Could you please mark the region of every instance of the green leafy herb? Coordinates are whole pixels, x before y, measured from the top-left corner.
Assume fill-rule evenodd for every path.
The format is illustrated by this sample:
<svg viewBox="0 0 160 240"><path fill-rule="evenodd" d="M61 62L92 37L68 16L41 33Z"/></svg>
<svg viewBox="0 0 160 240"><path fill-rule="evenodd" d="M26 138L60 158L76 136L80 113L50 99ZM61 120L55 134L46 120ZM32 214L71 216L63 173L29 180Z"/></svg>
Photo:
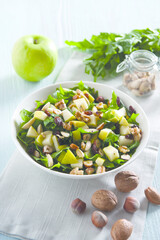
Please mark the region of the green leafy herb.
<svg viewBox="0 0 160 240"><path fill-rule="evenodd" d="M55 104L57 101L58 100L50 95L48 95L47 99L43 101L37 101L39 100L34 101L38 104L37 105L35 109L36 110L44 105L49 102L52 104Z"/></svg>
<svg viewBox="0 0 160 240"><path fill-rule="evenodd" d="M24 109L20 111L20 115L21 117L24 122L28 122L32 117L33 113L27 110Z"/></svg>
<svg viewBox="0 0 160 240"><path fill-rule="evenodd" d="M18 132L17 137L20 141L21 141L27 146L32 142L34 141L34 138L31 138L26 136L27 132L26 130L22 129Z"/></svg>
<svg viewBox="0 0 160 240"><path fill-rule="evenodd" d="M101 156L100 154L95 154L95 155L90 157L85 154L85 158L84 156L85 159L95 161L98 157L102 157Z"/></svg>
<svg viewBox="0 0 160 240"><path fill-rule="evenodd" d="M44 126L45 126L46 130L53 130L56 126L54 119L51 115L50 117L46 118L43 122Z"/></svg>
<svg viewBox="0 0 160 240"><path fill-rule="evenodd" d="M132 113L131 117L128 119L128 122L131 123L138 125L140 124L136 121L136 117L137 118L139 114Z"/></svg>
<svg viewBox="0 0 160 240"><path fill-rule="evenodd" d="M108 108L109 109L119 109L119 106L117 104L117 96L113 90L112 95L112 99L110 104Z"/></svg>
<svg viewBox="0 0 160 240"><path fill-rule="evenodd" d="M132 150L138 147L138 146L140 142L139 141L135 141L129 148L131 150Z"/></svg>
<svg viewBox="0 0 160 240"><path fill-rule="evenodd" d="M160 56L160 29L153 30L147 29L138 30L134 30L129 33L124 34L106 33L101 33L98 35L93 35L90 40L85 39L79 42L70 41L66 41L67 45L75 47L75 50L79 50L91 53L90 57L84 60L85 66L85 72L88 74L92 73L95 82L99 76L103 78L109 75L115 75L116 71L116 68L119 63L125 59L125 55L130 53L136 50L143 49L151 51Z"/></svg>
<svg viewBox="0 0 160 240"><path fill-rule="evenodd" d="M115 133L110 132L107 137L104 141L104 143L103 141L104 146L109 146L107 145L112 144L113 146L113 143L117 142L119 138L119 135L113 134Z"/></svg>
<svg viewBox="0 0 160 240"><path fill-rule="evenodd" d="M50 168L50 169L59 168L61 167L61 164L59 162L55 164L51 167Z"/></svg>

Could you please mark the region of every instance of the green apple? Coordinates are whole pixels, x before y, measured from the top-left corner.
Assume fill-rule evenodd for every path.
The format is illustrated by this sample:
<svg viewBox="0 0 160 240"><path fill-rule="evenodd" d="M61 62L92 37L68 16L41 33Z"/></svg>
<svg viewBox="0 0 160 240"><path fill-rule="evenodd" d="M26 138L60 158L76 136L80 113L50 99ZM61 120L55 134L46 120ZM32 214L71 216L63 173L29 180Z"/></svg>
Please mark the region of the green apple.
<svg viewBox="0 0 160 240"><path fill-rule="evenodd" d="M36 130L31 126L28 130L26 137L27 136L28 137L37 138L38 134Z"/></svg>
<svg viewBox="0 0 160 240"><path fill-rule="evenodd" d="M122 145L127 146L128 146L132 144L133 142L133 140L132 139L128 139L124 137L126 136L120 136L119 139L119 145L124 146Z"/></svg>
<svg viewBox="0 0 160 240"><path fill-rule="evenodd" d="M65 155L63 151L58 158L58 161L62 164L71 164L78 163L78 161L75 156L71 151L72 150L67 150L67 152L65 152Z"/></svg>
<svg viewBox="0 0 160 240"><path fill-rule="evenodd" d="M73 102L76 106L78 109L79 110L81 110L81 108L85 111L87 108L88 110L88 105L85 99L84 98L80 98L80 99L73 100Z"/></svg>
<svg viewBox="0 0 160 240"><path fill-rule="evenodd" d="M105 161L106 160L100 157L98 157L95 162L98 166L102 166Z"/></svg>
<svg viewBox="0 0 160 240"><path fill-rule="evenodd" d="M88 95L88 98L90 102L94 102L95 99L94 98L88 91L84 90L83 93Z"/></svg>
<svg viewBox="0 0 160 240"><path fill-rule="evenodd" d="M92 127L96 127L97 125L97 121L100 119L94 115L90 115L90 119L88 123L87 122L88 126Z"/></svg>
<svg viewBox="0 0 160 240"><path fill-rule="evenodd" d="M98 137L102 140L105 140L109 134L111 131L112 133L112 130L107 128L105 128L101 130Z"/></svg>
<svg viewBox="0 0 160 240"><path fill-rule="evenodd" d="M74 128L80 128L86 125L86 123L81 121L72 121L69 123L73 124Z"/></svg>
<svg viewBox="0 0 160 240"><path fill-rule="evenodd" d="M43 120L44 121L48 116L45 112L41 111L35 111L34 114L34 118L36 119Z"/></svg>
<svg viewBox="0 0 160 240"><path fill-rule="evenodd" d="M75 116L67 109L66 109L62 111L62 115L64 119L65 122L68 122L75 119Z"/></svg>
<svg viewBox="0 0 160 240"><path fill-rule="evenodd" d="M125 126L121 125L120 128L120 134L122 135L126 135L130 133L130 129L129 126Z"/></svg>
<svg viewBox="0 0 160 240"><path fill-rule="evenodd" d="M76 130L72 132L73 140L73 142L80 141L81 139L81 134L79 130Z"/></svg>
<svg viewBox="0 0 160 240"><path fill-rule="evenodd" d="M33 35L29 35L21 38L16 42L13 48L12 55L12 62L15 70L18 75L24 79L29 81L33 81L33 82L42 80L44 78L50 74L53 70L56 64L57 60L57 50L52 40L48 38L43 36Z"/></svg>
<svg viewBox="0 0 160 240"><path fill-rule="evenodd" d="M103 148L103 150L105 154L109 160L110 161L114 161L114 160L119 158L119 153L117 149L110 145L110 146Z"/></svg>
<svg viewBox="0 0 160 240"><path fill-rule="evenodd" d="M22 129L29 129L30 125L31 127L35 121L35 118L30 119L27 123L25 123L22 127Z"/></svg>
<svg viewBox="0 0 160 240"><path fill-rule="evenodd" d="M125 126L129 126L129 124L125 117L122 116L119 122L119 124Z"/></svg>

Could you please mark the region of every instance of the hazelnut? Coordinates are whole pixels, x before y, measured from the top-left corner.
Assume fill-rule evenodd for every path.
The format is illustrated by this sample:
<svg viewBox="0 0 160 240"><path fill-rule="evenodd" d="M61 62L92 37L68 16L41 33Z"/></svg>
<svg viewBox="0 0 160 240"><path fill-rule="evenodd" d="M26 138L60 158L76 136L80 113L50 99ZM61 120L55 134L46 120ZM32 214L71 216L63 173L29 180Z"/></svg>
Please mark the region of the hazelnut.
<svg viewBox="0 0 160 240"><path fill-rule="evenodd" d="M140 205L139 201L135 198L133 197L127 197L125 201L124 206L123 206L126 211L130 213L133 213L139 209Z"/></svg>
<svg viewBox="0 0 160 240"><path fill-rule="evenodd" d="M122 171L118 173L115 177L115 184L117 189L121 192L129 192L133 190L138 186L139 182L139 178L134 172L130 171Z"/></svg>
<svg viewBox="0 0 160 240"><path fill-rule="evenodd" d="M89 161L85 161L83 162L84 166L88 168L88 167L92 167L93 165L93 161L87 160Z"/></svg>
<svg viewBox="0 0 160 240"><path fill-rule="evenodd" d="M150 202L157 205L160 205L160 194L156 191L157 190L151 187L147 187L149 188L145 189L145 193L146 197L148 200Z"/></svg>
<svg viewBox="0 0 160 240"><path fill-rule="evenodd" d="M97 190L92 196L91 201L93 206L100 210L105 211L112 211L116 206L118 201L116 196L112 191L106 190Z"/></svg>
<svg viewBox="0 0 160 240"><path fill-rule="evenodd" d="M76 150L80 148L75 144L73 142L71 145L70 143L70 147L72 150Z"/></svg>
<svg viewBox="0 0 160 240"><path fill-rule="evenodd" d="M95 168L90 167L85 170L85 171L87 175L93 174L95 170L93 169Z"/></svg>
<svg viewBox="0 0 160 240"><path fill-rule="evenodd" d="M102 212L98 211L94 211L92 214L92 215L91 219L93 224L97 227L100 228L102 228L107 224L108 220L108 219Z"/></svg>
<svg viewBox="0 0 160 240"><path fill-rule="evenodd" d="M74 200L73 200L71 204L71 207L73 211L74 212L78 214L81 214L85 211L86 207L86 203L81 200L78 198Z"/></svg>
<svg viewBox="0 0 160 240"><path fill-rule="evenodd" d="M104 173L105 171L105 167L103 166L98 166L96 172L96 174Z"/></svg>
<svg viewBox="0 0 160 240"><path fill-rule="evenodd" d="M112 227L111 232L111 236L113 240L127 240L130 236L132 233L133 227L132 223L125 219L118 219L120 220L116 221Z"/></svg>

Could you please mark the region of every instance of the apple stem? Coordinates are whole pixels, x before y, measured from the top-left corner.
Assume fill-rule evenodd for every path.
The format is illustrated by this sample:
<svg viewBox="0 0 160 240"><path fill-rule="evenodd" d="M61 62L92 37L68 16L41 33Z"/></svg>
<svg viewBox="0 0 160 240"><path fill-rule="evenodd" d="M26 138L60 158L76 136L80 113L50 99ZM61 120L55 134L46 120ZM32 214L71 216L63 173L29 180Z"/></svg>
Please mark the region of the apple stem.
<svg viewBox="0 0 160 240"><path fill-rule="evenodd" d="M38 43L37 39L34 39L34 44L38 44Z"/></svg>

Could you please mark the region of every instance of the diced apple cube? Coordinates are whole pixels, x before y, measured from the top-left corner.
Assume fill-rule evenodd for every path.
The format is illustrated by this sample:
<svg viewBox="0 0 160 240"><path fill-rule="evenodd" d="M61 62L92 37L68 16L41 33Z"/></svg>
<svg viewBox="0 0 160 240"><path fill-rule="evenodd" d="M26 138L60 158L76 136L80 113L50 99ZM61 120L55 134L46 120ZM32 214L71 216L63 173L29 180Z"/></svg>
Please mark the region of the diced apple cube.
<svg viewBox="0 0 160 240"><path fill-rule="evenodd" d="M98 157L95 162L98 166L102 166L105 160L105 159Z"/></svg>
<svg viewBox="0 0 160 240"><path fill-rule="evenodd" d="M57 152L60 151L59 147L60 145L56 136L54 135L52 138L55 149Z"/></svg>
<svg viewBox="0 0 160 240"><path fill-rule="evenodd" d="M82 92L88 96L87 98L88 98L90 102L94 102L95 99L94 98L87 90L85 90Z"/></svg>
<svg viewBox="0 0 160 240"><path fill-rule="evenodd" d="M48 110L48 109L50 106L50 102L47 102L43 107L41 110L44 111Z"/></svg>
<svg viewBox="0 0 160 240"><path fill-rule="evenodd" d="M102 140L105 140L109 134L111 131L112 133L112 130L107 128L104 129L103 128L100 132L98 137Z"/></svg>
<svg viewBox="0 0 160 240"><path fill-rule="evenodd" d="M37 131L31 126L28 130L27 135L25 136L29 137L36 138L38 135Z"/></svg>
<svg viewBox="0 0 160 240"><path fill-rule="evenodd" d="M125 117L122 116L119 122L119 124L125 126L129 126L129 124Z"/></svg>
<svg viewBox="0 0 160 240"><path fill-rule="evenodd" d="M73 102L80 111L81 109L86 110L88 107L88 105L85 99L84 98L80 98L80 99L73 100Z"/></svg>
<svg viewBox="0 0 160 240"><path fill-rule="evenodd" d="M121 146L125 145L123 146L128 146L132 144L133 142L133 140L132 139L128 139L124 137L126 136L120 136L119 139L119 145Z"/></svg>
<svg viewBox="0 0 160 240"><path fill-rule="evenodd" d="M48 116L45 112L41 111L35 111L34 116L34 118L41 120L43 120L44 121L47 117Z"/></svg>
<svg viewBox="0 0 160 240"><path fill-rule="evenodd" d="M87 122L88 126L92 127L96 127L97 126L97 122L99 118L94 115L90 115L90 119L88 123Z"/></svg>
<svg viewBox="0 0 160 240"><path fill-rule="evenodd" d="M126 116L126 110L123 106L121 109L117 110L115 110L115 112L116 116L120 119L123 115L123 117Z"/></svg>
<svg viewBox="0 0 160 240"><path fill-rule="evenodd" d="M53 160L51 155L50 154L46 154L46 155L48 162L48 167L47 165L48 168L53 166Z"/></svg>
<svg viewBox="0 0 160 240"><path fill-rule="evenodd" d="M80 128L86 125L86 123L82 121L72 121L70 122L74 127L75 128Z"/></svg>
<svg viewBox="0 0 160 240"><path fill-rule="evenodd" d="M105 154L109 160L110 161L114 161L114 160L119 158L119 154L118 150L114 147L110 145L110 146L103 148L103 150Z"/></svg>
<svg viewBox="0 0 160 240"><path fill-rule="evenodd" d="M79 130L76 130L72 132L73 140L74 142L82 140L81 139L81 134Z"/></svg>
<svg viewBox="0 0 160 240"><path fill-rule="evenodd" d="M38 136L35 141L39 146L43 146L42 141L43 143L44 138L41 134L39 135Z"/></svg>
<svg viewBox="0 0 160 240"><path fill-rule="evenodd" d="M62 111L62 115L64 119L65 122L71 121L71 120L75 119L75 116L67 109L66 109Z"/></svg>
<svg viewBox="0 0 160 240"><path fill-rule="evenodd" d="M121 125L120 128L120 134L122 135L126 135L130 133L130 131L129 126L125 126Z"/></svg>
<svg viewBox="0 0 160 240"><path fill-rule="evenodd" d="M77 159L78 162L73 164L71 164L72 169L73 168L78 167L79 168L83 168L83 159Z"/></svg>
<svg viewBox="0 0 160 240"><path fill-rule="evenodd" d="M54 147L52 136L54 135L51 134L50 134L46 135L46 136L42 142L43 147L44 146L47 145L53 147Z"/></svg>
<svg viewBox="0 0 160 240"><path fill-rule="evenodd" d="M67 152L62 152L58 158L58 161L62 163L60 164L73 164L78 162L77 158L75 156L72 152L71 150L67 150Z"/></svg>
<svg viewBox="0 0 160 240"><path fill-rule="evenodd" d="M30 119L27 123L25 123L22 127L22 129L29 129L30 125L31 127L35 121L35 118Z"/></svg>

